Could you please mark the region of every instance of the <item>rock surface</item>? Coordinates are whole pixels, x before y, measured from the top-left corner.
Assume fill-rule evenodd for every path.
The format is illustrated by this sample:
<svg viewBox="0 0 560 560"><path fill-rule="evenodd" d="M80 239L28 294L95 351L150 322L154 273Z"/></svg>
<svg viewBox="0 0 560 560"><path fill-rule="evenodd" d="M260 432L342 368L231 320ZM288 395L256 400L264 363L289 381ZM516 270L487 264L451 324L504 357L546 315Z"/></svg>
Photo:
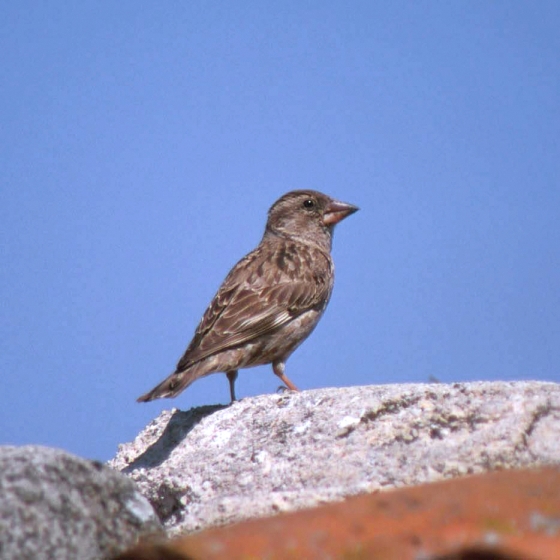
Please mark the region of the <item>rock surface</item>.
<svg viewBox="0 0 560 560"><path fill-rule="evenodd" d="M560 463L560 384L538 382L481 382L449 385L432 384L374 386L318 390L247 398L228 407L204 407L184 412L177 410L163 412L131 443L122 445L110 465L131 477L154 506L170 534L194 531L208 527L315 505L374 490L412 485L495 469Z"/></svg>
<svg viewBox="0 0 560 560"><path fill-rule="evenodd" d="M560 468L499 471L392 491L352 497L342 502L282 515L211 529L167 542L143 543L120 556L117 560L237 560L264 558L268 560L295 558L315 559L450 560L558 560L560 548Z"/></svg>
<svg viewBox="0 0 560 560"><path fill-rule="evenodd" d="M0 559L5 560L76 560L100 560L109 558L136 543L139 537L161 531L161 526L149 502L140 494L131 481L100 463L79 458L57 449L38 446L13 447L4 445L0 450Z"/></svg>

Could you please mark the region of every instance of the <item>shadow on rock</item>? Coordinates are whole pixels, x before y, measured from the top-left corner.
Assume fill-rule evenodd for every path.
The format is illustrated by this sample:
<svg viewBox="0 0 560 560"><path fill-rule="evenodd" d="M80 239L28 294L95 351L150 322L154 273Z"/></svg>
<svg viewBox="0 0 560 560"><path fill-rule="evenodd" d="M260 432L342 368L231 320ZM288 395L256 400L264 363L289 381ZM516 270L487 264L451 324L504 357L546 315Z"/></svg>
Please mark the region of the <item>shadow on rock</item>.
<svg viewBox="0 0 560 560"><path fill-rule="evenodd" d="M161 465L169 456L175 448L202 419L218 411L228 407L230 405L210 405L195 408L185 411L178 410L174 412L160 437L121 472L125 473L129 473L138 468L152 468Z"/></svg>

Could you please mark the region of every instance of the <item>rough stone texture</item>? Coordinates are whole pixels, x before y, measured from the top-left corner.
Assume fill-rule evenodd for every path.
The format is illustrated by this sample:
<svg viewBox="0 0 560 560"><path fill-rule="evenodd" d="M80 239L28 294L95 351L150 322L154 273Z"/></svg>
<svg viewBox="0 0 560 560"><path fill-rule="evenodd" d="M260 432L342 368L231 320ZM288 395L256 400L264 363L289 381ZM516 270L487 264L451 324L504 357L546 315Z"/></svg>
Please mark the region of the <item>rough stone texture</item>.
<svg viewBox="0 0 560 560"><path fill-rule="evenodd" d="M329 389L247 398L228 407L205 407L183 412L176 410L163 412L131 443L122 446L110 465L128 474L154 506L170 534L193 531L212 526L333 501L349 495L394 487L413 485L492 469L560 463L560 384L534 382L498 383L482 382L450 385L435 384L375 386Z"/></svg>
<svg viewBox="0 0 560 560"><path fill-rule="evenodd" d="M167 542L152 543L146 542L119 556L118 560L192 560L301 559L464 560L558 560L560 548L560 468L500 471L391 491L352 497L340 503L327 505L302 511L211 529Z"/></svg>
<svg viewBox="0 0 560 560"><path fill-rule="evenodd" d="M141 535L150 535L162 529L153 509L130 480L100 463L79 458L57 449L38 446L12 447L3 445L0 449L0 559L5 560L66 560L99 560L111 557L136 543Z"/></svg>

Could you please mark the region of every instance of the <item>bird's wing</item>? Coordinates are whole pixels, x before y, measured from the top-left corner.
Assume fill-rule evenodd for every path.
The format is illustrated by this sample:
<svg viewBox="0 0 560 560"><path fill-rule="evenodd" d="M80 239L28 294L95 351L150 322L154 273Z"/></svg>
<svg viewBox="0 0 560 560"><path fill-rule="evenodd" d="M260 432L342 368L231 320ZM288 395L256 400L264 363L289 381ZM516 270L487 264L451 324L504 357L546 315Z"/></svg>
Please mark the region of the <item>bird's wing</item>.
<svg viewBox="0 0 560 560"><path fill-rule="evenodd" d="M279 274L270 282L263 282L261 277L241 272L257 269L263 263L259 255L254 256L250 254L231 271L203 316L192 341L184 355L177 365L177 371L181 371L194 363L226 349L244 344L275 330L306 311L325 304L329 298L332 284L316 274L308 274L296 279L290 274Z"/></svg>

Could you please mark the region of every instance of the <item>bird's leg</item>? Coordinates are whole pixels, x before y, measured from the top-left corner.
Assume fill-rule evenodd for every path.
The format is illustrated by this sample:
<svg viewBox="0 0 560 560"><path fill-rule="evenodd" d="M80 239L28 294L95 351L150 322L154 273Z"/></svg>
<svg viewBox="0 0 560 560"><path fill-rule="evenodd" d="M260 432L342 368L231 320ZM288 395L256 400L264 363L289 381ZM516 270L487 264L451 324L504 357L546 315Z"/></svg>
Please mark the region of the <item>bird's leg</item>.
<svg viewBox="0 0 560 560"><path fill-rule="evenodd" d="M287 377L284 373L285 365L284 361L275 361L272 365L273 371L282 381L290 390L295 391L300 391Z"/></svg>
<svg viewBox="0 0 560 560"><path fill-rule="evenodd" d="M230 394L232 404L235 400L236 402L235 389L235 382L238 376L238 371L236 370L226 371L226 375L228 379L230 388Z"/></svg>

